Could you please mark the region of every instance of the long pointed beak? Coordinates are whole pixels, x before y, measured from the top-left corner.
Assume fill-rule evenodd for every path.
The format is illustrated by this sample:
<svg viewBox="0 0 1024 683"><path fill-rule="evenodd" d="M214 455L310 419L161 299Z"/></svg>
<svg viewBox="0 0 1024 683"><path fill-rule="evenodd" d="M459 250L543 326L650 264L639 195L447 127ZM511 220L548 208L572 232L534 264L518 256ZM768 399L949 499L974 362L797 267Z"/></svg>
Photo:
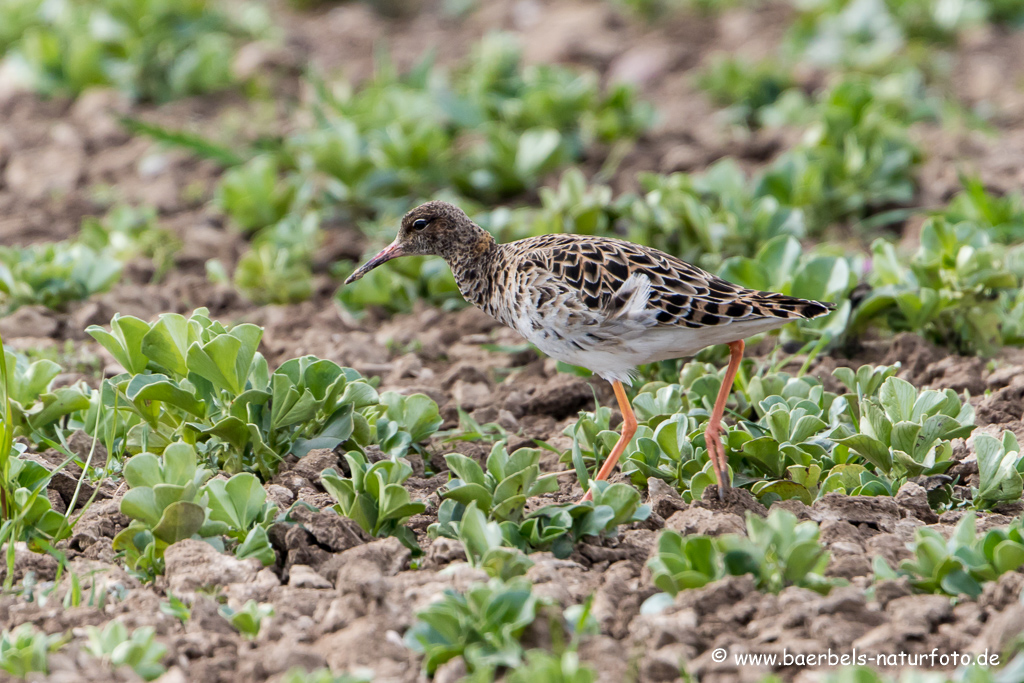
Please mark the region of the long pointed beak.
<svg viewBox="0 0 1024 683"><path fill-rule="evenodd" d="M390 260L404 255L400 244L396 241L391 244L355 271L345 280L344 284L347 285L362 278L365 274L384 263Z"/></svg>

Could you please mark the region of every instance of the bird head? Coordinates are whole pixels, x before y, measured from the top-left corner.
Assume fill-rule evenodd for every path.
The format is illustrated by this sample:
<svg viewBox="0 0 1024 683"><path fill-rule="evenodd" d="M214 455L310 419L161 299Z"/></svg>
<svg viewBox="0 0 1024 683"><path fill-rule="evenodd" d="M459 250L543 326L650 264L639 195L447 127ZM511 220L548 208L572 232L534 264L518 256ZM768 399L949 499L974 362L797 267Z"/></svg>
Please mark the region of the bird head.
<svg viewBox="0 0 1024 683"><path fill-rule="evenodd" d="M356 281L375 268L388 261L401 256L424 255L434 255L443 257L450 263L459 258L476 253L493 244L494 240L487 232L472 222L460 208L444 201L431 201L414 208L403 217L397 237L391 244L356 270L346 279L345 284Z"/></svg>

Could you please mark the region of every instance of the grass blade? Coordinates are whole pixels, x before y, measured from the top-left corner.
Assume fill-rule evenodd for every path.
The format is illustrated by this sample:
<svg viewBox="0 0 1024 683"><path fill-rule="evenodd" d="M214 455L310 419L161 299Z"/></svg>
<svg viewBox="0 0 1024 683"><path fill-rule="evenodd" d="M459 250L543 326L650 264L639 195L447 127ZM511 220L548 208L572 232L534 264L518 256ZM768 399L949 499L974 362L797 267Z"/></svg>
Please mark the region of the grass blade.
<svg viewBox="0 0 1024 683"><path fill-rule="evenodd" d="M121 117L120 122L129 132L147 136L159 142L169 145L186 149L202 158L208 159L227 167L237 166L245 162L246 157L225 146L216 143L199 135L181 130L172 129L131 117Z"/></svg>

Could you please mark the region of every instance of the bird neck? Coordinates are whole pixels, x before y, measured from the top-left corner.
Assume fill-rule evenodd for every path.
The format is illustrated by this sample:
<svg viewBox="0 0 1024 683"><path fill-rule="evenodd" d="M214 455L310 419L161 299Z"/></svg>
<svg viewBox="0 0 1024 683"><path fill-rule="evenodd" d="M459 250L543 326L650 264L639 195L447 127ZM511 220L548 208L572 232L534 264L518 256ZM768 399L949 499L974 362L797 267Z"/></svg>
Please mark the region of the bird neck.
<svg viewBox="0 0 1024 683"><path fill-rule="evenodd" d="M490 313L494 294L493 277L499 269L498 264L502 257L502 245L499 245L491 234L475 225L475 240L470 240L469 245L442 255L449 266L460 291L466 300Z"/></svg>

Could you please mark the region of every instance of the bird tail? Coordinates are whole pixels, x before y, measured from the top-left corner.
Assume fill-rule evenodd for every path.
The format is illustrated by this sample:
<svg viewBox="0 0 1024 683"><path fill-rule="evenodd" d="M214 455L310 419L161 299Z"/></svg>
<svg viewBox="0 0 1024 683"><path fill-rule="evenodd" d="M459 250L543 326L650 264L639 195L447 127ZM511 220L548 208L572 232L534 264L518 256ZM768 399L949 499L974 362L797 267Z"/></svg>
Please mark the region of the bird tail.
<svg viewBox="0 0 1024 683"><path fill-rule="evenodd" d="M755 313L767 317L790 319L813 319L827 314L836 308L836 303L822 302L797 298L778 293L758 292L751 292L750 300L755 309Z"/></svg>

